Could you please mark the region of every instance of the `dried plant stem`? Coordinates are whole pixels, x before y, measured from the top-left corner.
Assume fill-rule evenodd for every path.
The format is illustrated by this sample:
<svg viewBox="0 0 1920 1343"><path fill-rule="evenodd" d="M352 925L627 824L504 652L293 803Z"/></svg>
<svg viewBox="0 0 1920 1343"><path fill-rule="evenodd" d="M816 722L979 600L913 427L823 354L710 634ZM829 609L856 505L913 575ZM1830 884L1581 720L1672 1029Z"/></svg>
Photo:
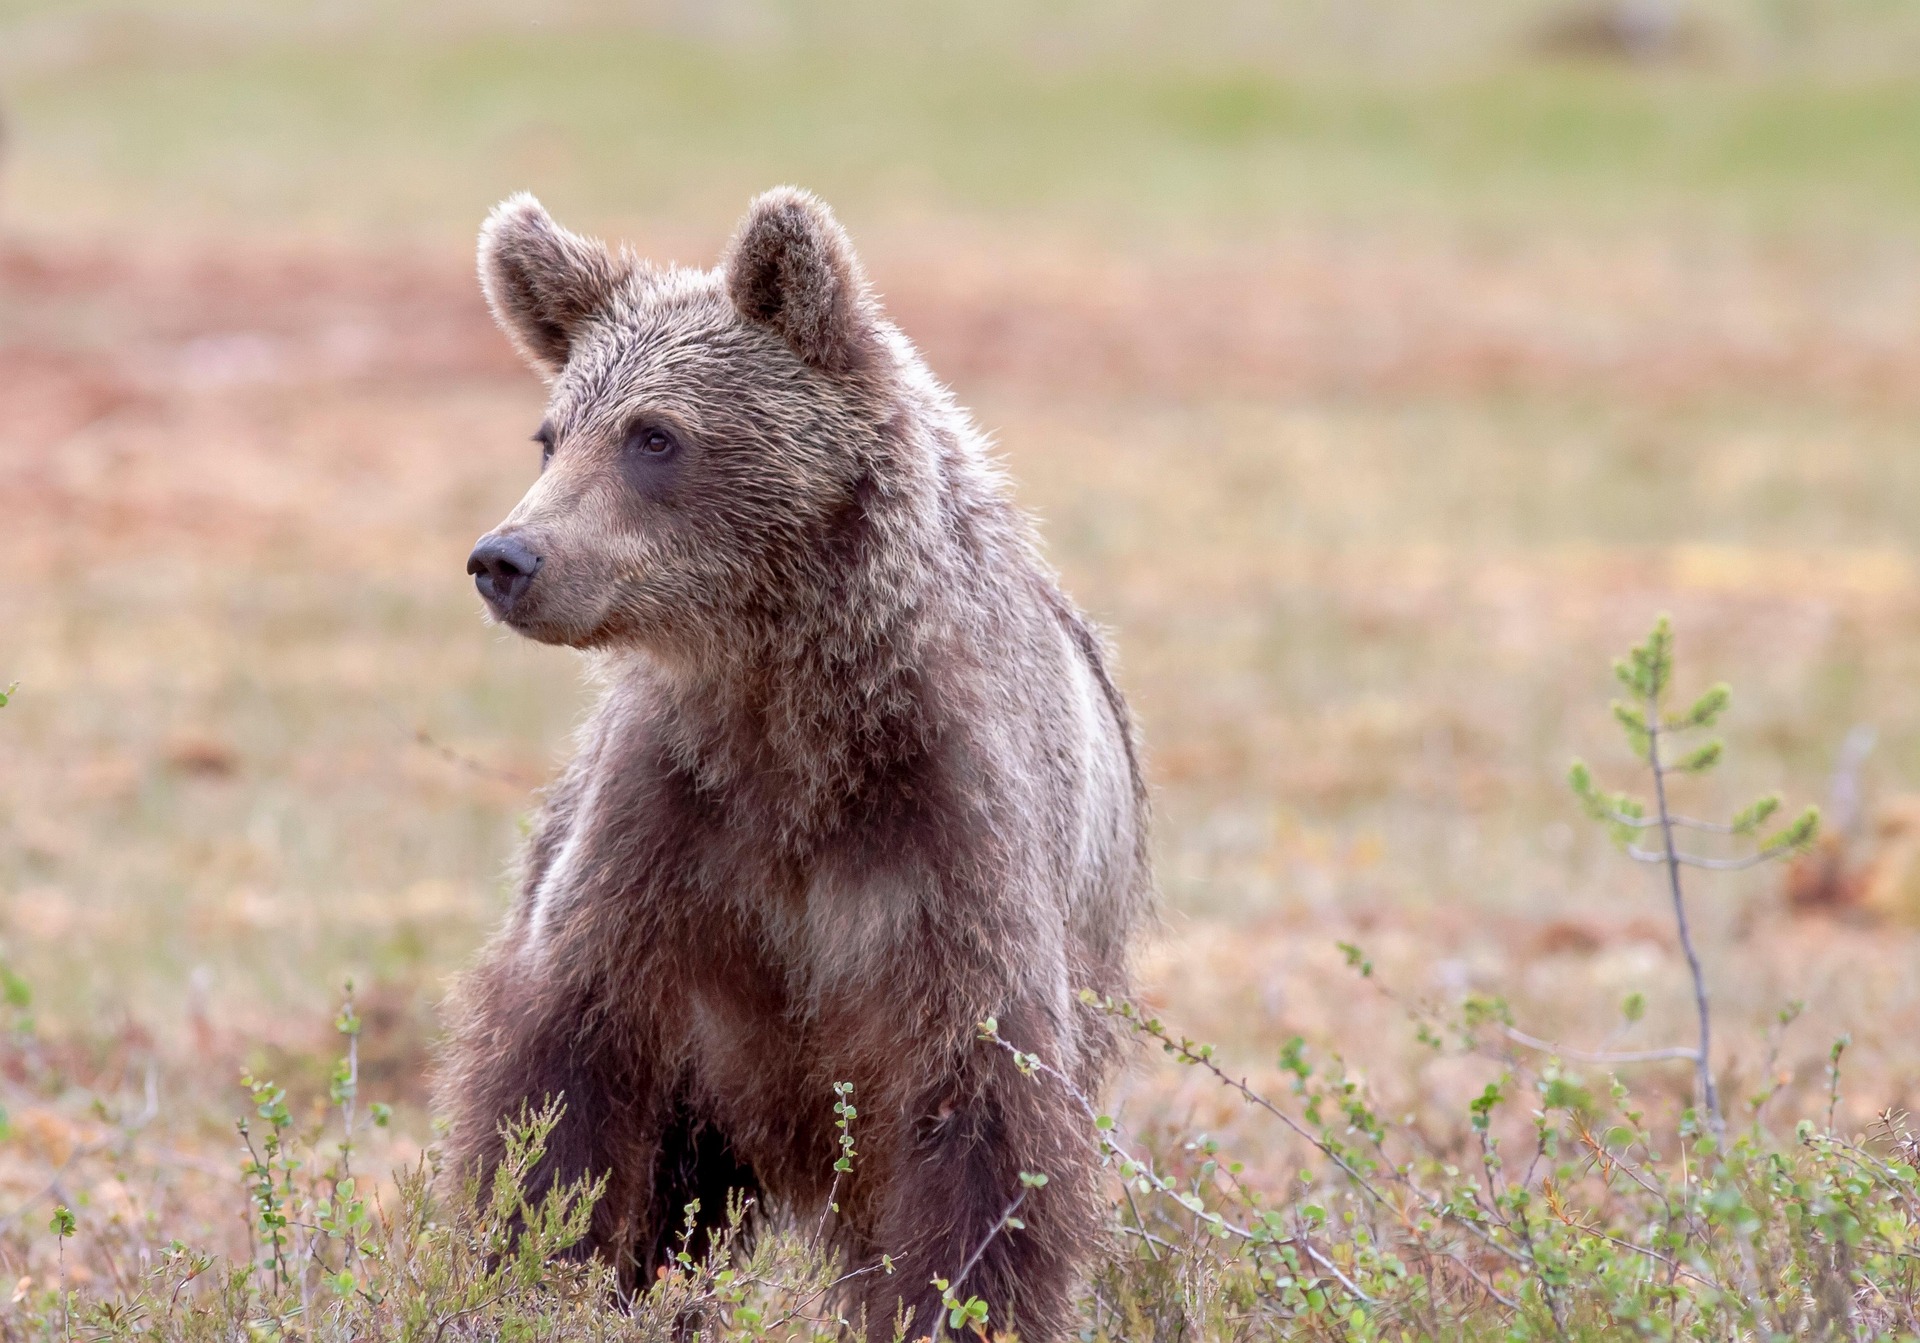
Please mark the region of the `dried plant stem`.
<svg viewBox="0 0 1920 1343"><path fill-rule="evenodd" d="M1694 1047L1680 1046L1631 1051L1596 1051L1579 1049L1536 1037L1511 1026L1503 1026L1502 1031L1508 1039L1527 1048L1579 1062L1603 1064L1627 1064L1683 1060L1697 1061L1700 1053Z"/></svg>
<svg viewBox="0 0 1920 1343"><path fill-rule="evenodd" d="M995 1238L999 1236L1022 1205L1029 1191L1023 1187L1015 1196L989 1230L951 1281L951 1291L957 1294L965 1279L977 1265Z"/></svg>
<svg viewBox="0 0 1920 1343"><path fill-rule="evenodd" d="M1695 1058L1697 1086L1716 1140L1724 1141L1725 1127L1710 1061L1711 1013L1703 967L1692 940L1680 874L1681 858L1674 838L1675 820L1667 802L1666 773L1660 754L1661 723L1658 695L1648 696L1647 731L1648 762L1653 776L1656 809L1663 848L1663 859L1680 944L1691 975L1697 1018L1698 1043Z"/></svg>

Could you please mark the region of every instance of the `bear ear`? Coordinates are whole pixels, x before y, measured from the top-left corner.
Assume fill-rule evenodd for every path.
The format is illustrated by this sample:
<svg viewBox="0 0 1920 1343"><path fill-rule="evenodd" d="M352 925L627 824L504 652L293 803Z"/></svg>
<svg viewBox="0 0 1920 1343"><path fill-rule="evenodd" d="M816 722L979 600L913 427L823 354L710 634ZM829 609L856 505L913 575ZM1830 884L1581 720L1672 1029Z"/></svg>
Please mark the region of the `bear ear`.
<svg viewBox="0 0 1920 1343"><path fill-rule="evenodd" d="M874 339L873 307L866 281L848 237L826 205L810 193L783 186L761 194L753 202L730 245L723 265L731 302L744 319L774 330L807 364L829 373L845 373L860 367L868 358Z"/></svg>
<svg viewBox="0 0 1920 1343"><path fill-rule="evenodd" d="M557 225L534 197L522 192L498 204L484 224L479 239L479 271L482 288L497 322L532 366L550 379L562 370L584 325L607 306L632 267L596 240L581 237Z"/></svg>

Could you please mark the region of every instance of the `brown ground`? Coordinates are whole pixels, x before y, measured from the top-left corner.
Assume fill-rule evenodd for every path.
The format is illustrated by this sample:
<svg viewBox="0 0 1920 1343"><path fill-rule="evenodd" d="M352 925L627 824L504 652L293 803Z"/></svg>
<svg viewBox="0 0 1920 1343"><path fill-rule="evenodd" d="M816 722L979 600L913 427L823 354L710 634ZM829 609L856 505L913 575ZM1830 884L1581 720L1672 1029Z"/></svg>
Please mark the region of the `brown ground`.
<svg viewBox="0 0 1920 1343"><path fill-rule="evenodd" d="M1735 681L1734 787L1702 791L1703 808L1766 785L1818 800L1839 739L1858 721L1880 731L1841 882L1814 883L1797 913L1769 874L1697 883L1734 1097L1760 1084L1765 1022L1791 997L1811 1005L1783 1048L1784 1111L1824 1102L1826 1045L1851 1030L1855 1113L1908 1102L1920 1060L1903 777L1920 759L1910 687L1920 652L1920 585L1899 500L1914 478L1907 426L1920 380L1916 259L1644 242L1444 245L1426 237L1298 235L1253 252L1127 255L977 236L875 239L872 267L893 311L998 435L1074 591L1114 629L1155 762L1170 924L1145 964L1154 1004L1256 1072L1290 1033L1345 1050L1387 1098L1447 1125L1492 1067L1424 1059L1398 1004L1356 981L1332 943L1356 939L1406 998L1503 993L1532 1034L1595 1048L1614 1036L1620 999L1640 990L1651 1005L1628 1047L1684 1040L1685 988L1658 893L1582 823L1556 781L1575 750L1630 781L1606 720L1606 658L1672 609L1689 684ZM240 1065L271 1069L306 1104L323 1081L332 995L353 974L367 1015L365 1093L402 1107L368 1164L406 1159L430 1134L420 1107L437 995L499 910L515 819L561 749L581 695L566 655L516 645L480 624L461 561L528 479L540 394L492 330L462 258L270 252L223 246L165 254L0 245L0 517L11 580L0 591L0 673L23 687L0 721L4 960L33 985L38 1023L6 1047L3 1098L16 1140L0 1144L0 1268L38 1265L49 1201L126 1228L123 1256L174 1234L235 1244L243 1226L232 1168ZM1289 1150L1195 1078L1142 1070L1124 1102L1132 1118L1207 1128L1279 1173ZM1635 1073L1654 1094L1685 1095L1684 1066ZM69 1271L121 1272L105 1237Z"/></svg>

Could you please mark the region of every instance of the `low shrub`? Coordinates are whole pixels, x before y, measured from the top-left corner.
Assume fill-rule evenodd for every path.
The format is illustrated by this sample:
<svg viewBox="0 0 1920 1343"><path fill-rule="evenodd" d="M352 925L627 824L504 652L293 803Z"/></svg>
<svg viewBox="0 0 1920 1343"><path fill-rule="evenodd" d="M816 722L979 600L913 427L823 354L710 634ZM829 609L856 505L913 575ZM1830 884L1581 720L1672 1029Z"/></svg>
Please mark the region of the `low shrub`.
<svg viewBox="0 0 1920 1343"><path fill-rule="evenodd" d="M1677 837L1693 833L1730 849L1762 831L1780 804L1764 798L1725 823L1694 821L1671 808L1668 783L1719 761L1719 742L1683 749L1677 739L1712 726L1729 702L1723 686L1671 714L1672 634L1665 622L1617 668L1630 697L1613 708L1653 786L1650 802L1600 788L1584 764L1571 771L1575 797L1630 853L1661 870L1693 983L1698 1035L1692 1044L1629 1052L1571 1051L1526 1034L1504 1000L1474 995L1443 1005L1397 996L1357 945L1341 949L1361 983L1394 996L1422 1049L1477 1061L1492 1077L1451 1124L1390 1115L1360 1072L1294 1038L1278 1047L1280 1088L1257 1088L1210 1045L1190 1039L1132 1002L1086 995L1084 1003L1253 1107L1294 1150L1289 1176L1277 1183L1202 1133L1124 1132L1121 1123L987 1020L979 1047L1008 1050L1034 1086L1068 1087L1114 1177L1112 1233L1084 1294L1081 1336L1087 1340L1394 1339L1763 1339L1920 1337L1920 1136L1895 1112L1858 1135L1835 1131L1846 1040L1831 1047L1825 1116L1783 1121L1771 1113L1779 1084L1764 1085L1730 1118L1715 1081L1706 983L1688 924L1684 873L1762 863L1806 846L1818 822L1811 810L1743 853L1694 854ZM277 1086L247 1077L252 1111L239 1125L253 1249L244 1261L168 1244L136 1282L112 1291L75 1290L62 1279L18 1293L0 1335L8 1339L679 1339L842 1339L854 1331L834 1312L845 1270L818 1244L819 1225L772 1218L749 1236L743 1202L710 1242L695 1243L691 1211L675 1258L639 1295L622 1298L606 1266L574 1257L602 1185L585 1181L530 1200L525 1189L565 1098L510 1125L509 1157L488 1185L459 1185L424 1159L375 1191L353 1170L358 1130L387 1116L358 1108L357 1018L350 997L336 1025L345 1042L324 1122L302 1131ZM1694 1064L1695 1102L1676 1111L1639 1103L1627 1078L1636 1067L1678 1059ZM957 1265L940 1319L916 1322L912 1334L1000 1336ZM839 1175L859 1161L852 1088L838 1085ZM63 1249L76 1221L57 1206L47 1231ZM995 1234L1023 1234L1015 1206ZM1773 1043L1799 1010L1781 1010Z"/></svg>

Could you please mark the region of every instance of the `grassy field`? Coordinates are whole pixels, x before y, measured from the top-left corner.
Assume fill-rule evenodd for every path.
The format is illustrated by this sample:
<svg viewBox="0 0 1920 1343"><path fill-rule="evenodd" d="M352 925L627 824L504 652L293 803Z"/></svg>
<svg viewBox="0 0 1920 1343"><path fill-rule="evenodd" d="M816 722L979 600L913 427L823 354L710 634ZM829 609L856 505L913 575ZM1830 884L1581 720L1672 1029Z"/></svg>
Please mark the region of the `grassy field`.
<svg viewBox="0 0 1920 1343"><path fill-rule="evenodd" d="M1894 231L1920 195L1911 146L1920 124L1920 93L1906 75L1920 46L1920 22L1857 0L1797 25L1789 3L1767 24L1746 6L1699 10L1713 41L1689 60L1651 69L1531 59L1553 7L1483 0L1438 22L1423 6L1392 0L1346 7L1204 4L1180 20L1137 6L969 7L846 5L662 6L652 22L615 23L589 6L542 7L543 17L450 6L330 7L305 19L271 6L22 5L0 65L18 123L14 188L40 227L204 236L208 230L343 235L376 245L465 234L505 181L535 181L569 214L612 225L719 225L763 182L801 178L871 219L968 217L995 231L1013 217L1120 240L1168 234L1191 246L1225 234L1258 242L1275 221L1308 217L1351 226L1573 228L1585 232L1669 226Z"/></svg>
<svg viewBox="0 0 1920 1343"><path fill-rule="evenodd" d="M1386 1105L1458 1121L1496 1064L1423 1053L1403 1001L1500 994L1528 1033L1577 1046L1684 1042L1692 1008L1659 891L1583 819L1561 780L1574 753L1620 772L1607 660L1671 610L1689 685L1734 682L1730 766L1688 801L1716 809L1768 788L1821 803L1849 732L1875 733L1839 835L1840 882L1772 868L1702 880L1696 900L1730 1095L1781 1080L1780 1122L1827 1106L1829 1044L1851 1032L1840 1127L1910 1104L1920 1083L1920 706L1920 82L1920 22L1871 3L1691 6L1687 42L1661 61L1545 55L1561 10L1522 3L1336 5L919 10L850 6L533 7L0 4L0 533L0 682L21 682L0 718L0 958L33 992L0 1068L0 1271L46 1285L55 1202L81 1219L60 1271L101 1283L171 1236L246 1253L233 1135L242 1065L272 1071L304 1107L324 1091L340 984L358 984L364 1095L397 1107L367 1159L392 1166L432 1141L424 1086L443 988L505 907L505 873L531 793L561 759L583 693L572 659L489 630L462 570L466 552L531 478L540 389L492 331L471 277L470 233L493 200L531 187L567 222L628 238L650 255L708 264L753 190L794 179L835 201L895 314L995 435L1072 593L1112 630L1150 748L1167 925L1142 964L1154 1010L1267 1080L1287 1036L1348 1053ZM1118 1103L1141 1134L1206 1130L1282 1184L1302 1159L1280 1129L1188 1072L1141 1063ZM1690 1094L1686 1065L1643 1065L1632 1080L1668 1114ZM1356 989L1336 941L1358 942L1399 998ZM1790 999L1808 1006L1769 1061L1763 1032ZM1647 1014L1621 1035L1620 1001L1639 992Z"/></svg>

